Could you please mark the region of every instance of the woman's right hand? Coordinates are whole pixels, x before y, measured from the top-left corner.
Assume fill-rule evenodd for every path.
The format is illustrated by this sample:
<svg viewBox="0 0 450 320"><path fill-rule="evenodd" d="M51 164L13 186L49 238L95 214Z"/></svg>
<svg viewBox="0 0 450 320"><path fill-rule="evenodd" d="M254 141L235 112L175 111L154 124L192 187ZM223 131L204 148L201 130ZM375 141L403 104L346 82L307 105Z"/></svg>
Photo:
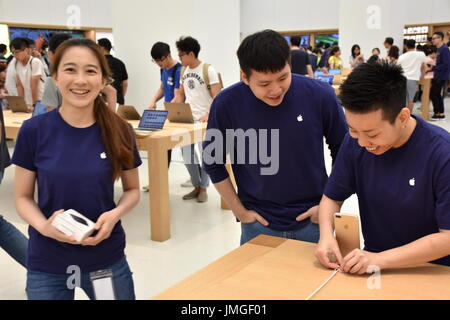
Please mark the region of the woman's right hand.
<svg viewBox="0 0 450 320"><path fill-rule="evenodd" d="M40 233L45 236L61 242L72 244L79 244L81 243L77 242L73 236L69 236L63 233L51 224L56 217L56 216L64 212L63 208L62 210L55 211L51 217L49 218L44 226L41 230Z"/></svg>

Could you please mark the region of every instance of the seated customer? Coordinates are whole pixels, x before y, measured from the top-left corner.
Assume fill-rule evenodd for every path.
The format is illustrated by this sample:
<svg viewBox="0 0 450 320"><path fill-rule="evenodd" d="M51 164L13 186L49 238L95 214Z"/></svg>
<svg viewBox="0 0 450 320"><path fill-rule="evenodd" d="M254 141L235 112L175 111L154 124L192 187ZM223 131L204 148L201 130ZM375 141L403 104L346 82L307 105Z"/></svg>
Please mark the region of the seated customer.
<svg viewBox="0 0 450 320"><path fill-rule="evenodd" d="M339 268L344 272L364 274L370 265L384 269L411 267L430 262L450 266L450 134L445 130L426 122L420 118L411 115L410 111L405 105L407 81L398 65L391 65L386 62L380 64L363 64L355 69L341 87L341 101L346 111L345 116L350 130L342 144L319 207L320 240L316 255L323 265L330 268ZM343 258L333 234L333 214L340 211L343 202L354 193L357 193L365 245L364 250L356 249ZM333 254L337 259L337 263L332 261Z"/></svg>
<svg viewBox="0 0 450 320"><path fill-rule="evenodd" d="M343 62L341 58L340 57L341 53L340 48L336 46L331 49L330 54L329 63L330 69L343 69Z"/></svg>

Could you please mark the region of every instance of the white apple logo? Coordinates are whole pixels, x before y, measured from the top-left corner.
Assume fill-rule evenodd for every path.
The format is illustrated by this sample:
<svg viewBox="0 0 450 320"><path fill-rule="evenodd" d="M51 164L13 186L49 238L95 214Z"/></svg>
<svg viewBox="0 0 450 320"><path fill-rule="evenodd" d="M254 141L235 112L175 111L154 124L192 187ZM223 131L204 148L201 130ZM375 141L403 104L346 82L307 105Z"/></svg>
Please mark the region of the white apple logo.
<svg viewBox="0 0 450 320"><path fill-rule="evenodd" d="M301 116L300 114L297 118L298 122L302 122L303 120L302 114Z"/></svg>
<svg viewBox="0 0 450 320"><path fill-rule="evenodd" d="M411 186L415 186L415 178L413 178L409 180L410 187Z"/></svg>
<svg viewBox="0 0 450 320"><path fill-rule="evenodd" d="M100 154L101 159L106 159L107 157L105 152L104 152Z"/></svg>

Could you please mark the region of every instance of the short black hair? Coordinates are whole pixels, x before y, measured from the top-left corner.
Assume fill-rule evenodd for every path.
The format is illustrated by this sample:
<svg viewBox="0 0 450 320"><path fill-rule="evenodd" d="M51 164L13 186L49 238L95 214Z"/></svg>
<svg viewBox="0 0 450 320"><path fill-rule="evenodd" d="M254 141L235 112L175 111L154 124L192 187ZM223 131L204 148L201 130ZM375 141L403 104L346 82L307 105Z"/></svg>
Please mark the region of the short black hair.
<svg viewBox="0 0 450 320"><path fill-rule="evenodd" d="M391 37L386 37L384 42L389 44L392 45L393 45L394 41L395 40Z"/></svg>
<svg viewBox="0 0 450 320"><path fill-rule="evenodd" d="M377 63L381 60L380 59L378 55L372 55L367 61L367 63L372 63L370 64Z"/></svg>
<svg viewBox="0 0 450 320"><path fill-rule="evenodd" d="M151 49L151 55L153 59L160 59L170 54L170 46L167 44L162 42L158 42L154 44Z"/></svg>
<svg viewBox="0 0 450 320"><path fill-rule="evenodd" d="M413 39L409 39L405 41L407 42L405 43L407 48L410 49L414 49L416 46L416 41Z"/></svg>
<svg viewBox="0 0 450 320"><path fill-rule="evenodd" d="M13 39L10 44L10 49L12 52L12 49L19 50L25 48L29 48L30 44L27 38L18 37L14 39Z"/></svg>
<svg viewBox="0 0 450 320"><path fill-rule="evenodd" d="M248 36L242 41L237 51L240 67L247 77L250 77L252 70L265 73L270 72L274 73L280 71L288 64L290 64L290 49L286 40L278 32L267 29Z"/></svg>
<svg viewBox="0 0 450 320"><path fill-rule="evenodd" d="M324 46L325 50L326 49L330 48L330 44L329 43L325 43Z"/></svg>
<svg viewBox="0 0 450 320"><path fill-rule="evenodd" d="M177 41L176 42L176 46L178 50L179 51L187 53L193 52L196 58L197 58L200 51L201 47L198 41L192 37L188 36L186 37L182 37Z"/></svg>
<svg viewBox="0 0 450 320"><path fill-rule="evenodd" d="M345 109L357 113L366 113L380 109L383 111L383 119L393 123L400 112L405 106L406 100L406 89L407 79L403 74L403 70L398 64L390 64L385 61L381 63L364 63L355 68L353 72L349 74L347 78L340 87L340 100Z"/></svg>
<svg viewBox="0 0 450 320"><path fill-rule="evenodd" d="M71 38L71 35L67 33L56 33L52 35L49 40L49 50L53 53L55 53L58 47L65 41Z"/></svg>
<svg viewBox="0 0 450 320"><path fill-rule="evenodd" d="M111 51L112 47L112 45L109 39L105 38L102 38L98 40L98 45L108 51Z"/></svg>
<svg viewBox="0 0 450 320"><path fill-rule="evenodd" d="M318 54L323 54L321 49L317 48L316 48L312 50L313 53Z"/></svg>
<svg viewBox="0 0 450 320"><path fill-rule="evenodd" d="M437 47L433 45L431 46L424 46L423 50L426 56L431 55L429 54L437 53Z"/></svg>
<svg viewBox="0 0 450 320"><path fill-rule="evenodd" d="M380 49L377 47L375 48L374 49L373 47L372 52L375 50L376 50L380 53L381 53Z"/></svg>
<svg viewBox="0 0 450 320"><path fill-rule="evenodd" d="M330 57L333 56L336 52L340 51L340 50L339 46L337 46L333 47L330 51Z"/></svg>
<svg viewBox="0 0 450 320"><path fill-rule="evenodd" d="M0 44L0 53L6 52L7 48L8 47L4 44Z"/></svg>
<svg viewBox="0 0 450 320"><path fill-rule="evenodd" d="M440 31L437 31L432 34L434 35L438 35L443 41L444 37L444 33Z"/></svg>
<svg viewBox="0 0 450 320"><path fill-rule="evenodd" d="M300 47L301 39L301 37L299 36L293 36L290 38L290 42L292 46L295 46Z"/></svg>

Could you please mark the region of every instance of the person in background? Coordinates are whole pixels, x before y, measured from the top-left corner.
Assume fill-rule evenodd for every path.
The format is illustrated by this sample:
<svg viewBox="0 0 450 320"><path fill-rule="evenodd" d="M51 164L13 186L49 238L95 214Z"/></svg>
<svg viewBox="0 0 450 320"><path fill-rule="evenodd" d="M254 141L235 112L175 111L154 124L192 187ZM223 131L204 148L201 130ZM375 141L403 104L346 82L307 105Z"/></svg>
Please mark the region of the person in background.
<svg viewBox="0 0 450 320"><path fill-rule="evenodd" d="M443 98L442 91L446 84L450 79L450 53L449 48L444 42L444 34L439 31L433 34L432 39L433 43L437 48L437 54L436 65L432 69L434 77L432 81L432 85L430 91L430 99L433 103L434 115L430 118L433 120L445 119L444 108L444 103Z"/></svg>
<svg viewBox="0 0 450 320"><path fill-rule="evenodd" d="M397 64L403 67L404 75L407 79L407 106L412 113L414 102L414 97L416 93L418 84L422 73L424 73L425 63L426 57L424 53L416 50L415 49L416 42L412 38L406 41L407 52L401 55L398 59Z"/></svg>
<svg viewBox="0 0 450 320"><path fill-rule="evenodd" d="M314 53L312 48L313 47L309 46L307 48L307 53L308 53L311 65L312 70L314 73L317 68L318 61L318 57L316 53Z"/></svg>
<svg viewBox="0 0 450 320"><path fill-rule="evenodd" d="M127 71L125 65L122 61L117 58L113 57L110 52L112 48L111 42L107 38L103 38L98 40L98 44L101 48L107 60L111 70L112 74L113 81L112 85L115 89L117 93L117 102L120 106L125 104L125 97L127 92L128 84L128 76Z"/></svg>
<svg viewBox="0 0 450 320"><path fill-rule="evenodd" d="M403 47L402 54L406 53L407 52L407 48L406 44L408 39L403 39Z"/></svg>
<svg viewBox="0 0 450 320"><path fill-rule="evenodd" d="M324 50L322 56L319 63L318 62L318 66L326 75L328 72L329 65L328 63L329 61L331 48L329 43L325 43L324 46Z"/></svg>
<svg viewBox="0 0 450 320"><path fill-rule="evenodd" d="M175 97L174 102L184 102L189 103L192 110L193 117L196 122L207 122L209 117L210 108L214 98L218 95L221 89L220 80L218 74L211 65L207 65L199 59L199 53L201 49L199 42L191 36L180 38L176 43L179 58L183 66L180 76L180 89ZM190 200L194 199L201 203L206 202L208 198L207 189L209 185L210 179L201 162L202 144L200 141L198 145L200 153L200 158L195 149L195 144L189 145L182 147L182 151L183 157L186 167L189 172L194 189L183 196L183 200ZM206 80L206 75L209 79L209 88Z"/></svg>
<svg viewBox="0 0 450 320"><path fill-rule="evenodd" d="M4 44L0 44L0 60L6 62L6 56L5 56L7 52L7 46Z"/></svg>
<svg viewBox="0 0 450 320"><path fill-rule="evenodd" d="M364 59L364 57L361 52L360 46L357 44L356 44L352 46L351 50L351 54L349 62L352 68L354 68L365 62Z"/></svg>
<svg viewBox="0 0 450 320"><path fill-rule="evenodd" d="M381 53L379 48L373 48L372 51L372 55L375 55L380 56L380 52Z"/></svg>
<svg viewBox="0 0 450 320"><path fill-rule="evenodd" d="M0 214L0 247L17 262L26 268L27 262L27 254L28 240L14 225L9 222ZM4 122L3 110L0 105L0 184L2 182L6 168L10 166L10 156L6 141L6 132ZM1 105L2 94L5 78L5 67L0 67L0 103Z"/></svg>
<svg viewBox="0 0 450 320"><path fill-rule="evenodd" d="M388 53L388 57L386 58L389 63L396 63L399 57L399 52L400 52L398 47L394 45L392 46L391 46Z"/></svg>
<svg viewBox="0 0 450 320"><path fill-rule="evenodd" d="M313 71L308 53L300 49L301 36L293 36L290 38L291 48L290 46L291 53L291 57L292 73L303 75L307 75L311 77L314 77Z"/></svg>
<svg viewBox="0 0 450 320"><path fill-rule="evenodd" d="M387 56L389 56L389 52L394 43L394 39L391 37L386 37L383 43L383 45L386 50Z"/></svg>
<svg viewBox="0 0 450 320"><path fill-rule="evenodd" d="M62 99L61 94L54 81L52 77L47 77L42 98L41 103L46 106L56 108L60 107L62 103ZM53 58L55 54L58 47L65 41L71 39L71 35L67 33L57 33L53 34L49 40L49 45L48 56L51 64ZM114 87L110 84L108 84L100 91L105 99L108 106L114 111L115 111L117 100L117 93Z"/></svg>
<svg viewBox="0 0 450 320"><path fill-rule="evenodd" d="M318 48L313 49L313 54L317 56L317 62L316 69L313 70L315 71L317 70L321 60L322 56L322 50Z"/></svg>
<svg viewBox="0 0 450 320"><path fill-rule="evenodd" d="M25 38L16 38L11 41L10 48L16 60L13 66L16 75L15 84L18 95L24 97L26 103L29 107L31 111L36 102L40 101L43 95L45 79L44 67L40 59L33 57L31 54L30 40Z"/></svg>
<svg viewBox="0 0 450 320"><path fill-rule="evenodd" d="M6 65L2 64L0 64L0 109L6 109L6 104L3 99L8 95L8 92L6 88L5 89L6 75Z"/></svg>
<svg viewBox="0 0 450 320"><path fill-rule="evenodd" d="M180 83L180 74L182 65L171 56L170 47L168 44L161 42L157 42L152 46L151 51L152 62L156 64L160 69L160 76L161 84L148 105L148 109L155 110L157 101L164 97L164 102L170 102L174 101L175 95L178 94ZM172 151L171 148L168 152L168 167L170 166ZM149 190L149 185L144 185L141 191L148 192Z"/></svg>
<svg viewBox="0 0 450 320"><path fill-rule="evenodd" d="M341 51L339 47L337 46L336 46L332 48L330 52L330 57L328 62L330 69L338 69L342 70L343 68L343 62L341 57Z"/></svg>

